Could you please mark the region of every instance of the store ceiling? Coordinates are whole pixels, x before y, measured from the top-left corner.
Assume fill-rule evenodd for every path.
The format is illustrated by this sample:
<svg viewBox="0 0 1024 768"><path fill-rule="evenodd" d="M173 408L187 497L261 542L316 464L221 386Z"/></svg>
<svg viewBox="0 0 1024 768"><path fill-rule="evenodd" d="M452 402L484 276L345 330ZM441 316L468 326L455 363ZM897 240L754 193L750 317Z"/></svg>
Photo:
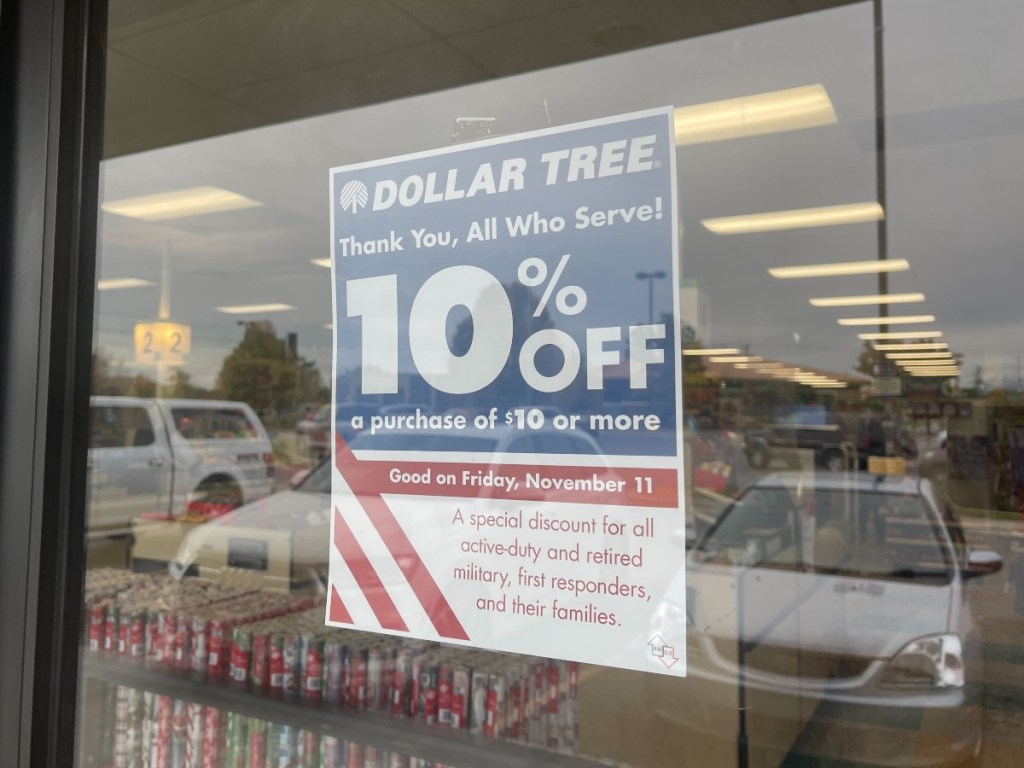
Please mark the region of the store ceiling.
<svg viewBox="0 0 1024 768"><path fill-rule="evenodd" d="M848 4L850 0L453 0L114 0L110 3L105 157L117 156L553 66L722 31L802 13Z"/></svg>

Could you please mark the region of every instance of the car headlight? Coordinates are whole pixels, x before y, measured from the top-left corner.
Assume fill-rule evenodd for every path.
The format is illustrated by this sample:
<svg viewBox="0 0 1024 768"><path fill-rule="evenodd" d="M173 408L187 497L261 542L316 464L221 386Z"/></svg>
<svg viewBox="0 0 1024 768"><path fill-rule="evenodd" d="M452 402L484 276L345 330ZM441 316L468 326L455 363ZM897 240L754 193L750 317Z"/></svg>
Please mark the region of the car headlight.
<svg viewBox="0 0 1024 768"><path fill-rule="evenodd" d="M908 643L889 663L881 679L881 685L896 687L933 688L945 689L963 687L965 683L963 650L960 638L952 633L921 638Z"/></svg>

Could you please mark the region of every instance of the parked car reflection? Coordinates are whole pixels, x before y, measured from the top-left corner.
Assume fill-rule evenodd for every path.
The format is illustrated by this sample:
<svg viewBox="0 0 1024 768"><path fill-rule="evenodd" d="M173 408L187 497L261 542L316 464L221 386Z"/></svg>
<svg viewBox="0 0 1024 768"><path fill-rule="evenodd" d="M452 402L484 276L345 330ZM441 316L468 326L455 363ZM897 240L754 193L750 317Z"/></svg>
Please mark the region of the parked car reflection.
<svg viewBox="0 0 1024 768"><path fill-rule="evenodd" d="M980 748L980 644L964 586L969 578L999 571L1003 562L995 552L970 551L952 510L939 505L930 483L926 479L835 473L777 473L760 478L723 511L688 556L685 568L687 606L662 602L651 630L667 640L686 635L688 674L710 687L697 714L703 721L678 723L711 734L735 740L737 690L775 701L772 711L795 720L795 728L761 728L749 734L750 744L763 740L783 754L795 748L818 759L848 757L852 737L857 739L857 759L877 765L959 765L976 757ZM676 719L683 710L667 705L657 709L664 718ZM864 724L887 724L887 728L864 728ZM679 582L667 594L679 594ZM803 703L787 707L786 699Z"/></svg>

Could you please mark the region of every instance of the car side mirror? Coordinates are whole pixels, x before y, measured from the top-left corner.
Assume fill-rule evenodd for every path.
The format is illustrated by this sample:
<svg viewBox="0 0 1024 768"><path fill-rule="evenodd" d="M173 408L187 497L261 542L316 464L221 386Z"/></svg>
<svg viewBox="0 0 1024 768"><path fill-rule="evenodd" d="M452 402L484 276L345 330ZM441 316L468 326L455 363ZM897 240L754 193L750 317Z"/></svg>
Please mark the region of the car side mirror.
<svg viewBox="0 0 1024 768"><path fill-rule="evenodd" d="M309 475L312 469L306 468L295 473L288 479L289 488L294 489L304 481Z"/></svg>
<svg viewBox="0 0 1024 768"><path fill-rule="evenodd" d="M967 556L966 566L964 572L964 578L973 578L981 576L990 575L999 572L1003 565L1003 559L998 553L988 550L979 550L975 551L970 551Z"/></svg>

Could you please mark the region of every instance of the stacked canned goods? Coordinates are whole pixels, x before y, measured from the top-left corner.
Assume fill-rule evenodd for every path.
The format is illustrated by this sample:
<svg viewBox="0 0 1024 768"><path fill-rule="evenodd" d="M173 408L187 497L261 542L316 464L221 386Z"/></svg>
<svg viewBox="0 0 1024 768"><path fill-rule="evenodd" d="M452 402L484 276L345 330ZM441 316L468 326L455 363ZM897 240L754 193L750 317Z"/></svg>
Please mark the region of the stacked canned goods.
<svg viewBox="0 0 1024 768"><path fill-rule="evenodd" d="M577 711L578 663L514 656L501 653L327 627L323 623L323 607L308 611L236 628L230 645L231 680L261 695L358 709L373 710L419 719L442 728L465 729L482 735L534 744L561 751L574 751L578 740Z"/></svg>
<svg viewBox="0 0 1024 768"><path fill-rule="evenodd" d="M117 685L113 739L101 743L103 754L86 756L89 763L120 768L449 768L443 764L396 752L388 751L340 738L246 716L233 712Z"/></svg>

